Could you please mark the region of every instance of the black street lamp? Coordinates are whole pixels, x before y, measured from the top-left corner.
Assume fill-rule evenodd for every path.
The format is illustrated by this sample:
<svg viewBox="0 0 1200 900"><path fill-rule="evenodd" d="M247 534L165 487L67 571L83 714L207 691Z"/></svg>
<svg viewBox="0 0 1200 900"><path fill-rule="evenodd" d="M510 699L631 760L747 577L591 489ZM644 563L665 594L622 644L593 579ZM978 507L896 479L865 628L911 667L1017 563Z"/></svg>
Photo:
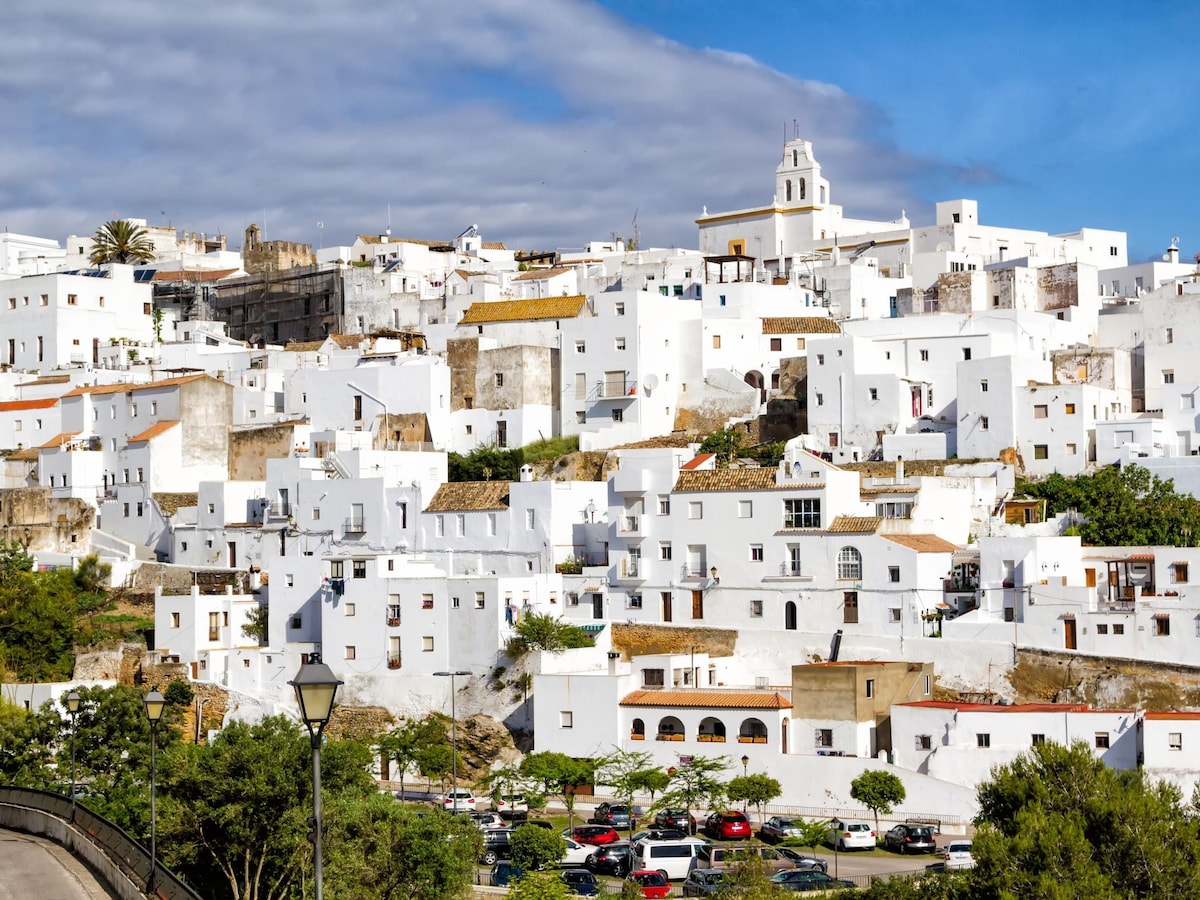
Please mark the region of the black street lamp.
<svg viewBox="0 0 1200 900"><path fill-rule="evenodd" d="M289 684L294 687L302 720L309 732L312 756L313 806L312 838L314 846L314 872L315 900L323 900L323 874L320 773L320 749L323 731L331 716L337 689L344 682L338 679L329 667L321 661L319 652L312 652L295 677Z"/></svg>
<svg viewBox="0 0 1200 900"><path fill-rule="evenodd" d="M748 755L743 755L741 758L741 762L743 766L743 771L744 777L748 775L748 765L749 759Z"/></svg>
<svg viewBox="0 0 1200 900"><path fill-rule="evenodd" d="M151 735L150 794L151 800L151 865L147 888L147 893L154 894L154 886L156 863L156 730L165 710L166 698L154 687L143 699L144 708L150 725Z"/></svg>
<svg viewBox="0 0 1200 900"><path fill-rule="evenodd" d="M80 708L81 698L77 690L73 689L63 698L71 720L71 784L70 788L71 794L71 821L74 822L76 817L76 754L75 749L76 727L76 718Z"/></svg>
<svg viewBox="0 0 1200 900"><path fill-rule="evenodd" d="M459 800L457 792L457 738L455 700L455 676L469 676L471 672L459 670L457 671L440 671L432 673L437 677L449 677L451 681L451 707L452 729L452 791L451 812L457 812Z"/></svg>

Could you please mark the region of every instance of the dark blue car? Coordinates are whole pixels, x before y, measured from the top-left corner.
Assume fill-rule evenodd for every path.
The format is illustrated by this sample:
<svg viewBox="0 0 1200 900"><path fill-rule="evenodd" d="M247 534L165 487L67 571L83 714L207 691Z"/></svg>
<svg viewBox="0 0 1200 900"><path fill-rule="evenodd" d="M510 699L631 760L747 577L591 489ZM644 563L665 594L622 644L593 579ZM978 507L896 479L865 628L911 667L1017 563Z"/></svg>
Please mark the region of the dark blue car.
<svg viewBox="0 0 1200 900"><path fill-rule="evenodd" d="M600 887L594 875L586 869L570 869L562 873L562 881L573 895L580 896L594 897L600 895Z"/></svg>

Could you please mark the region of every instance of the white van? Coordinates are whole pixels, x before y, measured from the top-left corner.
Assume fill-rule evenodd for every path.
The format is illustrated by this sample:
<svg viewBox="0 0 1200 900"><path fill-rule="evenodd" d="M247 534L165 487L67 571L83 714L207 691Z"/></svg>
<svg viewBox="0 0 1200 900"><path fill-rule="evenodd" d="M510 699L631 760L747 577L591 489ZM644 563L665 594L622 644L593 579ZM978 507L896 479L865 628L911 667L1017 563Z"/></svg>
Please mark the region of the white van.
<svg viewBox="0 0 1200 900"><path fill-rule="evenodd" d="M706 846L706 842L696 838L685 838L680 840L660 841L645 840L637 842L634 846L635 869L661 872L668 880L681 880L687 877L700 847Z"/></svg>

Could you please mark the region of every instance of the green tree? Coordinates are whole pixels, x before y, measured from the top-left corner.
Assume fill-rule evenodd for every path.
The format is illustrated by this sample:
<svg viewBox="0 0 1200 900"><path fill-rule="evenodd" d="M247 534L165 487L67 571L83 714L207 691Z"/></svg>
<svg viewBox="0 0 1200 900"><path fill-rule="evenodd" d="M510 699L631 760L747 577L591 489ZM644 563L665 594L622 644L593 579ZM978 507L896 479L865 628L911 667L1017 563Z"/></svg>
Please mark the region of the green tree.
<svg viewBox="0 0 1200 900"><path fill-rule="evenodd" d="M832 820L824 819L811 821L800 819L793 819L793 825L801 833L797 836L786 838L780 843L785 846L808 847L815 852L818 845L823 843L828 833Z"/></svg>
<svg viewBox="0 0 1200 900"><path fill-rule="evenodd" d="M874 814L877 834L879 830L879 814L890 814L895 805L904 801L906 793L903 783L899 777L893 773L883 770L866 770L851 782L850 796L862 804Z"/></svg>
<svg viewBox="0 0 1200 900"><path fill-rule="evenodd" d="M54 758L52 750L58 737L58 718L29 711L0 697L0 781L17 786L46 789L54 786L55 776L51 765Z"/></svg>
<svg viewBox="0 0 1200 900"><path fill-rule="evenodd" d="M700 807L714 808L722 805L727 796L727 786L721 777L729 767L729 760L727 756L711 757L697 755L692 757L691 761L668 770L668 787L654 806L658 808L685 808L690 816L692 809Z"/></svg>
<svg viewBox="0 0 1200 900"><path fill-rule="evenodd" d="M179 706L185 706L190 704L194 698L194 691L186 680L182 679L173 679L167 686L163 693L167 702Z"/></svg>
<svg viewBox="0 0 1200 900"><path fill-rule="evenodd" d="M436 777L442 785L447 775L451 773L454 766L454 754L451 746L440 743L418 747L414 755L414 760L419 774L426 778L429 784Z"/></svg>
<svg viewBox="0 0 1200 900"><path fill-rule="evenodd" d="M334 795L323 811L325 862L325 889L327 897L360 900L437 900L469 896L482 841L480 831L465 817L448 815L439 811L424 815L377 792L363 796L345 790Z"/></svg>
<svg viewBox="0 0 1200 900"><path fill-rule="evenodd" d="M594 642L590 636L580 627L548 613L527 613L522 615L514 627L515 634L509 641L506 649L510 656L517 658L533 650L541 650L556 653L566 649L592 646Z"/></svg>
<svg viewBox="0 0 1200 900"><path fill-rule="evenodd" d="M89 258L90 264L99 265L107 263L142 264L153 260L155 253L154 246L146 229L127 220L120 219L107 222L98 229L93 237L93 248Z"/></svg>
<svg viewBox="0 0 1200 900"><path fill-rule="evenodd" d="M542 751L526 755L521 761L519 769L522 776L538 784L544 794L561 798L567 810L570 824L574 823L575 792L577 785L591 782L593 775L592 760L578 760L564 754L553 751Z"/></svg>
<svg viewBox="0 0 1200 900"><path fill-rule="evenodd" d="M404 775L417 763L423 748L446 746L447 741L445 724L439 717L429 716L423 719L409 718L400 726L386 733L378 742L379 751L395 764L397 780L401 781L400 800L405 800Z"/></svg>
<svg viewBox="0 0 1200 900"><path fill-rule="evenodd" d="M508 890L508 900L572 900L573 895L564 883L559 875L546 872L528 872Z"/></svg>
<svg viewBox="0 0 1200 900"><path fill-rule="evenodd" d="M484 481L516 481L519 476L519 471L524 462L524 454L519 448L509 449L501 449L494 446L478 447L465 457L454 452L448 453L448 481L455 482Z"/></svg>
<svg viewBox="0 0 1200 900"><path fill-rule="evenodd" d="M635 792L645 793L649 795L651 808L655 805L655 797L660 793L668 789L670 782L670 777L664 769L645 769L632 773L629 777L629 787Z"/></svg>
<svg viewBox="0 0 1200 900"><path fill-rule="evenodd" d="M756 808L761 824L764 806L781 795L781 786L778 780L761 773L757 773L733 778L727 784L727 795L729 800L734 803L741 802L752 805Z"/></svg>
<svg viewBox="0 0 1200 900"><path fill-rule="evenodd" d="M627 751L619 747L614 747L613 751L595 761L595 776L597 783L608 785L612 788L614 796L627 805L632 813L634 794L640 790L645 782L645 773L661 771L653 765L653 757L649 752ZM634 828L632 814L630 820L630 832Z"/></svg>
<svg viewBox="0 0 1200 900"><path fill-rule="evenodd" d="M266 643L268 633L269 607L265 604L261 604L249 610L241 629L244 637L256 641L261 645Z"/></svg>
<svg viewBox="0 0 1200 900"><path fill-rule="evenodd" d="M525 824L514 829L510 838L510 860L516 865L528 871L532 871L559 865L565 854L567 847L565 838L556 831L533 825Z"/></svg>
<svg viewBox="0 0 1200 900"><path fill-rule="evenodd" d="M745 441L745 432L741 429L727 428L710 434L701 442L700 453L711 453L717 456L718 465L723 467L739 457Z"/></svg>

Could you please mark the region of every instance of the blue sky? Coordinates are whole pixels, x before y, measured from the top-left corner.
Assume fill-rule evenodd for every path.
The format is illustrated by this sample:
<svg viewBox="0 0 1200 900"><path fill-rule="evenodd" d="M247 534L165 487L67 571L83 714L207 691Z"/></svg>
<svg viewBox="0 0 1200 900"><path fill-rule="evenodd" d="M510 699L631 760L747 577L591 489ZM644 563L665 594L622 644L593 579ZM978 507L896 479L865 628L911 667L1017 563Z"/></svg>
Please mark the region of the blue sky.
<svg viewBox="0 0 1200 900"><path fill-rule="evenodd" d="M1198 67L1193 61L1194 6L1184 2L951 3L940 0L845 0L836 4L778 0L467 0L390 0L354 7L314 0L219 0L187 5L134 0L16 0L0 33L0 228L61 239L90 231L115 213L205 233L224 231L236 248L248 223L265 224L265 238L337 244L386 227L389 204L394 235L444 240L477 223L486 238L520 248L570 247L630 231L636 210L644 245L695 246L698 213L768 203L785 127L809 137L848 215L892 219L904 208L915 223L929 220L935 200L974 196L986 223L1060 231L1090 226L1128 230L1132 259L1156 258L1175 234L1187 259L1200 249L1197 122Z"/></svg>

